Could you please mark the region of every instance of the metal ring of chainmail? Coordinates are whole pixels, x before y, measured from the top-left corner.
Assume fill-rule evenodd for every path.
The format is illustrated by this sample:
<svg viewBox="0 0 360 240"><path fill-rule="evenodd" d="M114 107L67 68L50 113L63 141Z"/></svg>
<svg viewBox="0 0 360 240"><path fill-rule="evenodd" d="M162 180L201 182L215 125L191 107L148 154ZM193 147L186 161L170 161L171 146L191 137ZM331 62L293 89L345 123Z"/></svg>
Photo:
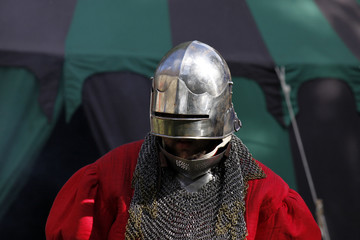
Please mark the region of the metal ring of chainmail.
<svg viewBox="0 0 360 240"><path fill-rule="evenodd" d="M128 223L126 227L126 239L195 239L199 240L206 239L246 239L247 231L244 217L245 207L244 197L245 198L248 180L264 178L265 174L253 159L248 149L237 136L232 135L229 157L225 157L219 165L212 169L214 178L197 192L193 193L187 191L181 187L171 168L161 168L159 161L159 152L155 135L148 134L141 148L133 178L134 195L130 205Z"/></svg>

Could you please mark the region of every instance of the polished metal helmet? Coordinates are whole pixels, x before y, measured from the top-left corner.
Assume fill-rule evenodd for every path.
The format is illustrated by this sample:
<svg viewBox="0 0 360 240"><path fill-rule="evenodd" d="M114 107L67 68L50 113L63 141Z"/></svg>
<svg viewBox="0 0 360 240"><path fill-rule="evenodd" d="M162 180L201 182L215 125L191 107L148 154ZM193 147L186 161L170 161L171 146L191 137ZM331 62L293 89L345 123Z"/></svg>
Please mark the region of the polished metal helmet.
<svg viewBox="0 0 360 240"><path fill-rule="evenodd" d="M151 98L150 115L151 133L158 136L173 138L202 139L222 139L241 128L241 123L234 110L231 97L232 95L232 84L230 71L225 61L217 51L208 45L198 41L192 41L183 43L173 48L163 57L156 70L153 80Z"/></svg>

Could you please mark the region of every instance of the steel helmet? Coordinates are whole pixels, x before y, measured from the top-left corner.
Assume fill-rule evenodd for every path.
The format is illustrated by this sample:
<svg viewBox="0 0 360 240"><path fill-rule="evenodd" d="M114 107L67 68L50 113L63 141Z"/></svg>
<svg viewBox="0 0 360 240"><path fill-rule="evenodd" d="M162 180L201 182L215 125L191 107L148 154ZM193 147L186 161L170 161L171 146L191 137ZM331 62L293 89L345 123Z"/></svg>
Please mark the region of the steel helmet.
<svg viewBox="0 0 360 240"><path fill-rule="evenodd" d="M180 44L169 51L161 60L156 70L153 78L150 109L150 114L151 134L159 136L173 138L202 139L222 139L241 128L241 123L234 110L232 102L232 86L231 75L227 64L220 54L213 48L208 45L198 41L192 41Z"/></svg>

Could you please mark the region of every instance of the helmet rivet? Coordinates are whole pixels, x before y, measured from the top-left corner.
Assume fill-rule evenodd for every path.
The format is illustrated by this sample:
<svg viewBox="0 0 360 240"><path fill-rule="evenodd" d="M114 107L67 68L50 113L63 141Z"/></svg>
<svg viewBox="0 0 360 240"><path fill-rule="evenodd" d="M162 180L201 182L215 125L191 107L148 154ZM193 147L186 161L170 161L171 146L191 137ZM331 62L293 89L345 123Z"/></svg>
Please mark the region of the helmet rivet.
<svg viewBox="0 0 360 240"><path fill-rule="evenodd" d="M236 132L239 131L242 126L242 124L240 120L239 119L235 119L234 122L234 129Z"/></svg>

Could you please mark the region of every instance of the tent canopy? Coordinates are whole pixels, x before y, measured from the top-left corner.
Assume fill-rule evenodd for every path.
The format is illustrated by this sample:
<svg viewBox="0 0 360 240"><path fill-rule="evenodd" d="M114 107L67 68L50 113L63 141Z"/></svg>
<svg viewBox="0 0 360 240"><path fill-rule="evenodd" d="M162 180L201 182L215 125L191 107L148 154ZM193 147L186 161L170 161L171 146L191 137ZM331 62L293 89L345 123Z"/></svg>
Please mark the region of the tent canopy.
<svg viewBox="0 0 360 240"><path fill-rule="evenodd" d="M103 153L120 144L142 138L148 129L149 80L162 56L173 46L185 41L198 40L211 45L221 53L228 63L234 80L234 106L245 126L238 134L250 148L256 158L268 165L287 181L294 189L305 179L294 177L299 169L294 167L296 148L291 147L294 141L288 127L290 123L278 77L275 71L276 66L285 67L285 78L291 89L291 99L294 110L298 113L299 91L316 79L336 79L346 84L355 102L356 109L350 110L360 112L360 0L331 1L323 0L264 1L258 0L239 1L235 0L222 1L208 0L136 0L128 1L108 0L104 2L91 0L85 1L36 1L2 0L0 4L0 115L0 165L0 202L5 204L0 213L0 218L26 181L26 169L32 169L35 160L54 128L63 108L69 122L79 106L83 107L99 149ZM326 134L317 138L309 138L310 154L326 138ZM352 147L346 154L345 159L352 159L359 151ZM317 92L318 96L329 94L322 86ZM303 131L313 132L323 125L317 125L310 129L304 127ZM359 133L353 137L355 145L359 142ZM310 157L310 161L314 164L321 161ZM327 190L323 196L332 196ZM357 117L353 124L360 122ZM316 101L307 105L317 105ZM340 219L338 213L332 215ZM348 135L340 135L345 139Z"/></svg>

